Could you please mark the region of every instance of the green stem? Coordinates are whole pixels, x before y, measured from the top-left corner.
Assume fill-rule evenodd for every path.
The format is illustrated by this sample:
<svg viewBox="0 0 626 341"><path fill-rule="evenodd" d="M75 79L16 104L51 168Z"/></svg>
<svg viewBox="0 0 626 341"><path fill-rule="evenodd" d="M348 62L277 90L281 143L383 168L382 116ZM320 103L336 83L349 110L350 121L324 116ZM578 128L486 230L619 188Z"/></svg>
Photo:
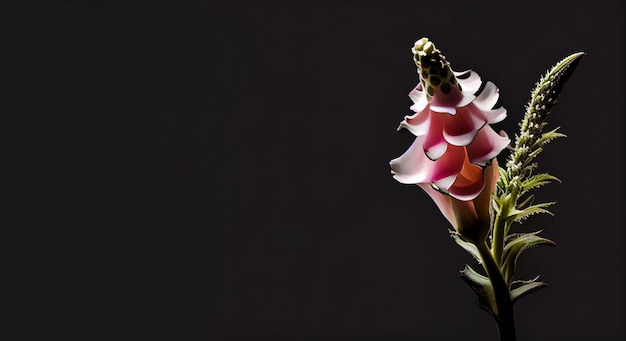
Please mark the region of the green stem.
<svg viewBox="0 0 626 341"><path fill-rule="evenodd" d="M491 244L492 250L492 256L497 265L500 266L502 262L502 258L504 243L504 239L506 232L506 217L508 217L508 209L508 205L504 204L500 209L497 214L494 222L493 229L493 235ZM507 212L503 212L506 210Z"/></svg>
<svg viewBox="0 0 626 341"><path fill-rule="evenodd" d="M511 300L509 288L504 279L499 267L496 263L486 243L484 242L476 244L484 268L491 282L495 296L497 310L493 316L498 326L500 341L516 341L513 304Z"/></svg>
<svg viewBox="0 0 626 341"><path fill-rule="evenodd" d="M502 265L502 260L504 244L504 240L509 231L510 223L507 221L511 212L511 209L516 207L518 198L519 188L518 179L515 178L510 181L506 189L509 193L508 197L503 198L494 221L493 228L492 242L491 245L493 258L498 266Z"/></svg>

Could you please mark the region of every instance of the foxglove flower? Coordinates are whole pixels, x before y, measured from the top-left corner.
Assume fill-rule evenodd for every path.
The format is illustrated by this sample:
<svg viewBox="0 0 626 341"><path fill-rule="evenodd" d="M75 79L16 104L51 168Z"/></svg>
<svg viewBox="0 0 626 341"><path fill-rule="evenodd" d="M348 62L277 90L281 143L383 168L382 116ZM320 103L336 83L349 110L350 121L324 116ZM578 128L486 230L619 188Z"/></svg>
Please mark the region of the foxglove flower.
<svg viewBox="0 0 626 341"><path fill-rule="evenodd" d="M489 81L479 93L482 83L480 77L474 71L454 72L445 58L435 46L425 37L416 42L412 50L417 65L420 82L409 95L414 104L409 108L416 113L404 118L398 129L406 129L416 136L414 143L402 156L391 161L390 165L395 179L404 184L427 185L458 200L467 201L475 199L482 191L485 184L482 169L509 144L510 140L506 135L499 135L488 125L499 122L506 117L506 110L502 108L493 109L499 96L497 87Z"/></svg>
<svg viewBox="0 0 626 341"><path fill-rule="evenodd" d="M390 162L394 178L403 184L416 184L428 194L454 229L451 234L457 244L467 251L482 265L485 275L467 265L460 275L475 293L479 307L491 314L497 324L501 341L516 341L513 303L523 297L548 285L537 278L529 280L514 280L517 259L524 250L539 245L555 245L554 241L538 236L541 231L509 234L512 224L536 213L550 213L546 208L554 202L534 203L529 191L558 179L547 173L534 173L537 166L534 160L546 143L555 138L565 136L555 130L544 132L547 118L565 84L584 55L582 51L568 56L555 65L537 84L533 92L505 169L499 167L496 156L511 143L505 133L498 134L489 126L506 118L505 108L494 108L498 100L498 90L492 82L483 83L474 71L454 72L445 58L426 37L416 42L412 50L417 65L420 82L409 95L414 104L410 108L414 113L404 118L398 129L406 129L417 137L405 153Z"/></svg>

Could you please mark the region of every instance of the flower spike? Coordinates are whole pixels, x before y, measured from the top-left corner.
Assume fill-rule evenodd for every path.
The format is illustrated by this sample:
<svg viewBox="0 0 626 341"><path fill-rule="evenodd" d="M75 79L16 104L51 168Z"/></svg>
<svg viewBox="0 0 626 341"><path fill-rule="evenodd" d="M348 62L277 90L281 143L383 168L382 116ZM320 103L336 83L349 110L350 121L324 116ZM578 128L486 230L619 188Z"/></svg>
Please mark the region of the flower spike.
<svg viewBox="0 0 626 341"><path fill-rule="evenodd" d="M565 84L571 76L585 53L579 52L566 57L558 63L544 76L539 81L532 92L531 98L526 107L526 112L520 124L520 134L516 139L513 153L509 157L507 164L507 176L508 180L523 176L530 176L536 166L531 162L542 150L544 144L555 138L566 136L557 132L558 128L546 133L542 132L547 123L546 121L563 89ZM511 190L510 186L506 190Z"/></svg>

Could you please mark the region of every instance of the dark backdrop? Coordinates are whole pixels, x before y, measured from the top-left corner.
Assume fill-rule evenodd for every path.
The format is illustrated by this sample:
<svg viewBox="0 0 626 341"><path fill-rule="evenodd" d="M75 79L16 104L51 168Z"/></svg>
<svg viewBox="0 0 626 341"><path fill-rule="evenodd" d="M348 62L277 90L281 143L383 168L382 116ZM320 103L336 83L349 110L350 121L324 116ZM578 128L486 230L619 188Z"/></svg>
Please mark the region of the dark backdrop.
<svg viewBox="0 0 626 341"><path fill-rule="evenodd" d="M548 68L568 54L582 50L588 54L570 80L549 122L570 137L552 142L539 159L541 169L563 179L536 192L538 201L558 200L553 216L530 217L517 231L541 230L559 246L529 250L519 261L520 278L539 276L552 286L521 300L516 307L519 340L620 340L624 336L623 197L623 7L619 1L511 2L333 1L188 4L115 2L3 5L1 21L0 195L2 199L0 219L0 334L3 340L380 340L497 340L495 323L473 303L474 297L457 272L473 260L448 237L448 225L429 198L417 187L398 184L389 174L388 162L408 148L413 136L395 130L411 103L406 94L418 83L410 49L414 41L424 36L433 40L458 70L471 68L498 85L509 118L495 127L514 135L533 85Z"/></svg>

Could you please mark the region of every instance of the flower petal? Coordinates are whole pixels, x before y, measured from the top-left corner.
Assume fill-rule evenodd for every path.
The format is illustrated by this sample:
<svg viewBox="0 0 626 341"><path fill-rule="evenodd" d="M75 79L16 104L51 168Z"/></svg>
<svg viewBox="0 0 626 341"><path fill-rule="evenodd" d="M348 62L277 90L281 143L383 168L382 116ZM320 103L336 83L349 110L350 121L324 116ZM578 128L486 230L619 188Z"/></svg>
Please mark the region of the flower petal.
<svg viewBox="0 0 626 341"><path fill-rule="evenodd" d="M434 161L428 158L425 153L423 147L423 137L417 137L413 143L405 153L390 162L390 164L394 178L401 183L408 184L428 183L449 177L458 174L463 169L463 153L467 153L464 148L451 146L438 160Z"/></svg>
<svg viewBox="0 0 626 341"><path fill-rule="evenodd" d="M471 70L468 70L460 72L453 72L463 92L468 92L474 94L478 91L482 83L479 75L475 72Z"/></svg>
<svg viewBox="0 0 626 341"><path fill-rule="evenodd" d="M447 177L434 181L433 182L439 189L441 191L445 193L447 193L449 189L453 184L458 174L454 174Z"/></svg>
<svg viewBox="0 0 626 341"><path fill-rule="evenodd" d="M453 185L449 188L448 193L455 198L463 201L472 200L480 194L485 184L482 168L470 163L466 157L462 170L457 177Z"/></svg>
<svg viewBox="0 0 626 341"><path fill-rule="evenodd" d="M421 136L427 134L429 130L430 124L430 118L431 114L429 110L427 109L422 111L411 116L405 116L404 120L400 124L398 130L402 128L409 130L413 135L417 136Z"/></svg>
<svg viewBox="0 0 626 341"><path fill-rule="evenodd" d="M457 104L457 108L465 107L466 106L470 104L475 100L476 96L473 95L468 92L462 92L463 94L463 98Z"/></svg>
<svg viewBox="0 0 626 341"><path fill-rule="evenodd" d="M507 115L506 116L507 111L505 108L501 107L500 108L492 110L484 111L482 113L487 120L489 124L497 123L503 120Z"/></svg>
<svg viewBox="0 0 626 341"><path fill-rule="evenodd" d="M422 84L420 82L409 94L409 96L414 103L410 108L412 110L416 112L419 112L423 110L426 106L428 102L426 94L423 90Z"/></svg>
<svg viewBox="0 0 626 341"><path fill-rule="evenodd" d="M438 86L434 91L434 94L430 102L430 110L440 113L447 113L453 115L456 113L456 108L460 102L470 102L474 99L473 95L466 95L469 97L464 99L465 95L455 86L450 86L450 91L447 93L443 93Z"/></svg>
<svg viewBox="0 0 626 341"><path fill-rule="evenodd" d="M433 170L430 178L430 182L443 181L443 179L453 176L455 176L462 171L464 162L464 156L466 153L465 147L454 146L450 145L442 156L436 162L429 159L433 164Z"/></svg>
<svg viewBox="0 0 626 341"><path fill-rule="evenodd" d="M417 137L412 144L401 156L390 161L390 165L394 179L403 184L412 184L428 182L428 166L425 162L431 161L423 154L422 138Z"/></svg>
<svg viewBox="0 0 626 341"><path fill-rule="evenodd" d="M430 184L418 184L431 198L435 203L441 212L444 216L456 230L457 228L456 219L452 208L451 203L452 198L446 195L441 193L433 188Z"/></svg>
<svg viewBox="0 0 626 341"><path fill-rule="evenodd" d="M424 136L424 150L426 154L430 159L435 160L439 159L446 151L448 147L448 144L444 138L442 134L444 126L445 118L444 114L440 114L431 112L430 117L430 124L428 134Z"/></svg>
<svg viewBox="0 0 626 341"><path fill-rule="evenodd" d="M499 172L498 163L496 158L494 158L491 164L485 168L484 172L485 184L484 188L479 196L474 199L475 208L480 221L484 223L489 224L490 218L489 212L491 200L491 196L495 191L497 183L499 176Z"/></svg>
<svg viewBox="0 0 626 341"><path fill-rule="evenodd" d="M475 105L482 110L491 110L497 102L499 95L499 91L495 84L488 80L484 88L474 101Z"/></svg>
<svg viewBox="0 0 626 341"><path fill-rule="evenodd" d="M480 129L476 135L476 137L467 147L469 161L473 164L484 166L490 160L498 155L501 151L507 147L510 142L510 140L506 134L502 135L497 134L489 125L485 125L482 129Z"/></svg>
<svg viewBox="0 0 626 341"><path fill-rule="evenodd" d="M458 146L465 146L472 142L480 128L484 126L486 122L476 115L472 115L471 111L464 108L459 108L456 115L446 115L444 124L443 135L444 139L450 144Z"/></svg>
<svg viewBox="0 0 626 341"><path fill-rule="evenodd" d="M472 113L476 117L480 118L490 124L499 122L503 120L506 116L507 111L502 107L492 110L485 110L481 109L473 103L465 108Z"/></svg>

